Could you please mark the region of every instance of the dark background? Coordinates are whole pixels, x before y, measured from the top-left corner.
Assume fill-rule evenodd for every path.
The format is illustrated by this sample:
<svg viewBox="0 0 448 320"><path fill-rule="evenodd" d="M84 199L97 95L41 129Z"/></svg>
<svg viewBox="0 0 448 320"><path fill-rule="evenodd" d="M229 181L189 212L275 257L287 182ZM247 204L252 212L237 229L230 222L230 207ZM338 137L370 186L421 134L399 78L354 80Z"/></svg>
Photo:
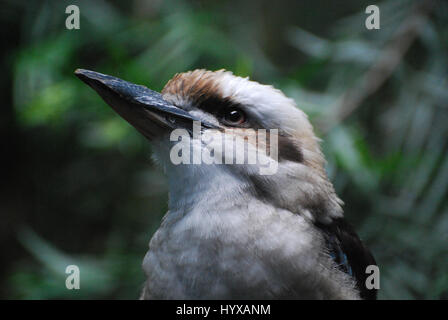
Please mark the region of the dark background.
<svg viewBox="0 0 448 320"><path fill-rule="evenodd" d="M140 267L150 238L166 210L167 186L161 171L152 164L150 147L146 140L116 114L89 88L72 74L79 67L113 75L159 90L175 73L198 68L227 69L260 82L274 85L296 100L314 123L328 161L327 171L345 205L346 216L374 253L381 271L380 299L448 299L448 88L447 83L448 3L405 0L374 1L266 1L18 1L6 0L0 6L2 50L1 55L1 135L2 180L0 196L0 297L9 299L88 298L137 299L144 277ZM81 290L66 290L65 285L65 266L75 264L81 268ZM370 4L377 4L381 11L381 30L365 29L365 7ZM78 4L81 14L80 30L67 30L65 9L68 4Z"/></svg>

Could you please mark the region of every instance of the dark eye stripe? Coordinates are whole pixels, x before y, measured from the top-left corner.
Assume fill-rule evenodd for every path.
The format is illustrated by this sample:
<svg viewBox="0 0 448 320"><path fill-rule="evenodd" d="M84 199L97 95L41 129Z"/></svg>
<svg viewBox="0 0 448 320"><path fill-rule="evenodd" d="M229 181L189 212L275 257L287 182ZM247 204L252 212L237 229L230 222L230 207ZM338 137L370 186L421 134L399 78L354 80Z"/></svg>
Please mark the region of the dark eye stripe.
<svg viewBox="0 0 448 320"><path fill-rule="evenodd" d="M242 106L232 101L228 98L223 98L216 95L211 95L201 101L197 101L196 107L215 116L219 121L224 117L226 112L233 110L242 110L245 115L245 121L241 123L225 123L225 125L230 125L234 127L258 129L268 129L270 128L265 128L258 122L256 118L247 113ZM302 163L303 161L303 154L299 146L295 145L291 139L286 135L280 133L278 136L278 149L280 162L282 160L287 160Z"/></svg>
<svg viewBox="0 0 448 320"><path fill-rule="evenodd" d="M226 98L222 98L214 95L212 96L208 96L205 100L199 101L196 105L196 107L204 111L214 115L217 116L222 113L226 110L233 107L238 107L238 104L233 103L230 99Z"/></svg>
<svg viewBox="0 0 448 320"><path fill-rule="evenodd" d="M224 125L228 125L238 127L247 127L250 125L246 124L247 118L247 114L243 111L243 107L239 104L234 102L229 98L223 98L219 96L215 95L210 95L205 98L196 101L195 106L199 109L203 111L211 114L215 116L220 122L222 121ZM245 120L240 122L234 121L228 118L228 113L234 110L241 110L244 116ZM256 123L252 123L249 127L256 127Z"/></svg>
<svg viewBox="0 0 448 320"><path fill-rule="evenodd" d="M301 163L303 162L303 156L302 152L298 146L287 136L283 135L279 135L278 138L278 151L280 160L287 160L296 162Z"/></svg>

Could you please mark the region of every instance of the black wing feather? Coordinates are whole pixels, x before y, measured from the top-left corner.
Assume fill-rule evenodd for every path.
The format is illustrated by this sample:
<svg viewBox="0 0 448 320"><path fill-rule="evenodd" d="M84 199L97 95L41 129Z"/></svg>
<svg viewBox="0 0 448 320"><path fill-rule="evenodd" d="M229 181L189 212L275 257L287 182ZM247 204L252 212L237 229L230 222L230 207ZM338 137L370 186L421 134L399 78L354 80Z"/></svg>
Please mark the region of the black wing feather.
<svg viewBox="0 0 448 320"><path fill-rule="evenodd" d="M375 300L377 296L377 289L367 289L365 285L366 278L370 275L365 273L368 265L376 265L376 261L371 253L361 241L351 225L343 218L336 218L330 224L316 223L316 226L324 232L326 239L329 252L338 264L341 270L353 276L356 280L357 286L360 292L361 299Z"/></svg>

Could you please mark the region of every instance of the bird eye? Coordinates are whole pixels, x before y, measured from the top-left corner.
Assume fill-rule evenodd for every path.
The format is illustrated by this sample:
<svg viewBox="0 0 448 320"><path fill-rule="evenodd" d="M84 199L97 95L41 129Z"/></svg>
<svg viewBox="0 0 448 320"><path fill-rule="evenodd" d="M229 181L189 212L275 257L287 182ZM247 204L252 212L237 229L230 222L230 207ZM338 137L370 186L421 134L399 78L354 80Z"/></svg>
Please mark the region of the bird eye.
<svg viewBox="0 0 448 320"><path fill-rule="evenodd" d="M224 119L228 124L233 125L238 125L244 123L246 120L246 116L244 112L239 109L235 108L233 108L228 110L227 110L224 115Z"/></svg>

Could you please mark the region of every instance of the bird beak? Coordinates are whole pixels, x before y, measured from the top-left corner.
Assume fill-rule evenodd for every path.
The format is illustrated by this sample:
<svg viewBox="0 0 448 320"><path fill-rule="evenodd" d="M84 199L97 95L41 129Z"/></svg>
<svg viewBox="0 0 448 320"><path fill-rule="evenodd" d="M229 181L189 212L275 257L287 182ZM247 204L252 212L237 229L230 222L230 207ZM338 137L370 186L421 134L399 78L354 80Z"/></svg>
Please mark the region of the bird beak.
<svg viewBox="0 0 448 320"><path fill-rule="evenodd" d="M151 140L159 136L163 133L176 128L184 128L191 131L193 121L201 121L202 128L211 128L218 129L215 125L202 121L163 99L161 94L149 89L144 86L131 83L115 77L84 69L77 69L74 74L92 88L122 117L132 125L146 137Z"/></svg>

